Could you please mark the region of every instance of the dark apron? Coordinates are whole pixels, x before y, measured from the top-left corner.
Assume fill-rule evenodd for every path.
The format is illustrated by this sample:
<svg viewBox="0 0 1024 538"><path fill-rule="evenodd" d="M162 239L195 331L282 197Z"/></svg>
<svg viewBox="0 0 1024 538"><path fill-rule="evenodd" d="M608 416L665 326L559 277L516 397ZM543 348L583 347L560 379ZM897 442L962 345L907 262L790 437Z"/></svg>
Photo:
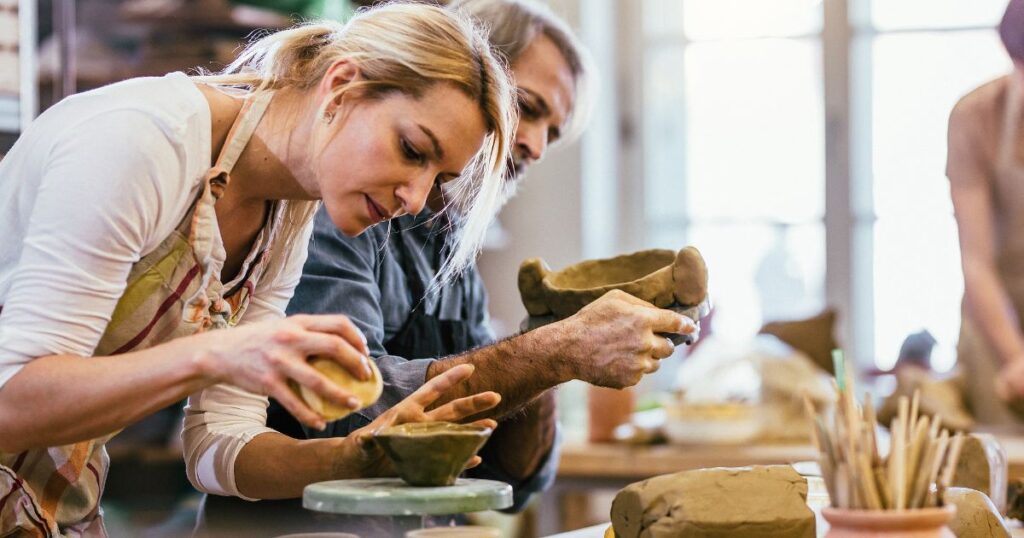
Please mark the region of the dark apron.
<svg viewBox="0 0 1024 538"><path fill-rule="evenodd" d="M427 286L431 278L423 274L413 260L409 248L405 243L401 230L396 230L394 234L401 253L401 263L411 295L413 309L400 330L383 345L388 354L409 359L438 358L460 353L470 349L475 345L469 333L467 303L468 294L464 293L460 319L441 319L438 315L425 313ZM444 289L435 310L441 311ZM439 252L438 259L443 259L443 252ZM434 239L439 243L444 244L444 240Z"/></svg>
<svg viewBox="0 0 1024 538"><path fill-rule="evenodd" d="M307 511L302 508L300 499L252 502L232 497L205 495L200 511L200 519L196 536L229 536L235 532L244 531L248 537L272 536L303 531L350 531L365 536L381 536L396 535L396 526L387 517L338 516ZM438 358L467 351L476 345L470 334L468 318L468 290L463 289L460 319L441 319L439 315L446 290L442 290L435 309L439 314L426 314L426 294L430 278L422 272L415 262L399 228L392 231L395 237L413 307L411 312L397 333L383 344L387 354L409 359ZM296 439L308 439L309 435L295 418L275 400L270 399L267 426ZM438 260L443 259L444 240L436 237L435 242L442 246L438 249ZM452 284L448 289L460 287Z"/></svg>

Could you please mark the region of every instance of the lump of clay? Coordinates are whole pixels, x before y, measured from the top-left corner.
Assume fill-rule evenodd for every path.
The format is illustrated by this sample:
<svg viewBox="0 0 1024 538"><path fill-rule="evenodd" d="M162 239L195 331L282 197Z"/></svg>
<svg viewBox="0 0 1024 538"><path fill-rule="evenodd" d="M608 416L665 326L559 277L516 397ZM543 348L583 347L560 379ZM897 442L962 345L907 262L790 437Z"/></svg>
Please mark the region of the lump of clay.
<svg viewBox="0 0 1024 538"><path fill-rule="evenodd" d="M954 486L969 488L985 493L989 497L1000 513L1005 513L1006 507L1008 484L1008 460L1004 449L992 435L972 433L965 438L952 484Z"/></svg>
<svg viewBox="0 0 1024 538"><path fill-rule="evenodd" d="M619 538L737 538L770 536L778 538L813 538L815 534L815 518L806 501L808 490L807 482L791 466L755 466L757 467L700 469L660 476L629 485L618 493L611 507L611 517L615 535Z"/></svg>
<svg viewBox="0 0 1024 538"><path fill-rule="evenodd" d="M355 396L360 402L359 408L354 409L325 400L317 393L304 386L293 384L293 391L297 393L313 411L321 415L327 422L338 420L375 403L382 393L383 387L382 377L374 361L368 361L371 371L371 376L369 380L361 381L355 378L335 360L327 358L315 358L310 361L311 366L340 387Z"/></svg>
<svg viewBox="0 0 1024 538"><path fill-rule="evenodd" d="M994 505L987 495L974 489L958 487L946 488L944 495L944 503L956 505L956 514L949 527L958 538L1011 538L1011 533Z"/></svg>
<svg viewBox="0 0 1024 538"><path fill-rule="evenodd" d="M1024 520L1024 480L1015 478L1011 480L1008 486L1006 517L1010 519Z"/></svg>
<svg viewBox="0 0 1024 538"><path fill-rule="evenodd" d="M551 271L540 258L531 258L522 263L518 277L518 284L523 302L530 316L542 316L553 315L559 318L569 317L588 304L614 289L623 291L662 308L674 306L691 307L701 304L707 297L707 268L698 250L687 246L678 252L662 249L652 249L606 259L584 261L555 272Z"/></svg>

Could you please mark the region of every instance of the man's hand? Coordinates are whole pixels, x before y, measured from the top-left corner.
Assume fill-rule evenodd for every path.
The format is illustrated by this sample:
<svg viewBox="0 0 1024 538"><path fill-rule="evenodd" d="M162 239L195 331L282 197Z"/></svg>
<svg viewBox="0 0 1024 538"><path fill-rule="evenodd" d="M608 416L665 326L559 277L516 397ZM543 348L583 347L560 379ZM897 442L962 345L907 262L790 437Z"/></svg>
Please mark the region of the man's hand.
<svg viewBox="0 0 1024 538"><path fill-rule="evenodd" d="M696 324L688 318L672 311L659 308L619 290L613 290L585 307L576 314L559 323L572 343L569 352L573 377L598 386L617 388L635 385L644 375L657 371L661 360L673 354L674 344L663 334L690 334L697 330Z"/></svg>

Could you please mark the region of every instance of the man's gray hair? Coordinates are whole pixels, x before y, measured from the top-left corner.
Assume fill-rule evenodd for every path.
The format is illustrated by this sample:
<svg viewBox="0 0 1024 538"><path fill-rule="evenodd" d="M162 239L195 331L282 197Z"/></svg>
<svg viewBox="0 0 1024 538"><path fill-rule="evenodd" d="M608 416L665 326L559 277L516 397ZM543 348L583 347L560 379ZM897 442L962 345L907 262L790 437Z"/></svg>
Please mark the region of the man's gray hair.
<svg viewBox="0 0 1024 538"><path fill-rule="evenodd" d="M476 19L485 29L492 47L504 56L511 66L539 34L548 37L556 46L566 61L574 78L575 88L574 104L566 125L564 140L571 140L577 137L586 125L592 108L595 76L593 63L588 52L565 21L553 13L549 7L534 0L455 0L448 5L452 9L461 10Z"/></svg>

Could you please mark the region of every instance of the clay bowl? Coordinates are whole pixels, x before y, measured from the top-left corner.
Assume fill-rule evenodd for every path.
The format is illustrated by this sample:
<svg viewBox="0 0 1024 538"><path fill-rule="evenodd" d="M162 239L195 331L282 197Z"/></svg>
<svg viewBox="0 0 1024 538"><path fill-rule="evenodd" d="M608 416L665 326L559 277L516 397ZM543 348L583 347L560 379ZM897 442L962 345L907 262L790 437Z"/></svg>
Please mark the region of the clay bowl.
<svg viewBox="0 0 1024 538"><path fill-rule="evenodd" d="M530 258L520 265L518 284L523 302L530 315L537 316L553 315L560 319L570 316L611 290L620 290L665 309L674 305L689 307L697 306L707 298L707 269L699 252L694 247L687 247L677 252L663 249L652 249L606 259L588 260L570 266L558 271L551 271L541 258Z"/></svg>
<svg viewBox="0 0 1024 538"><path fill-rule="evenodd" d="M451 486L468 462L480 449L492 433L490 428L444 422L424 422L405 424L386 428L376 433L374 437L394 465L400 477L410 485L424 487Z"/></svg>

